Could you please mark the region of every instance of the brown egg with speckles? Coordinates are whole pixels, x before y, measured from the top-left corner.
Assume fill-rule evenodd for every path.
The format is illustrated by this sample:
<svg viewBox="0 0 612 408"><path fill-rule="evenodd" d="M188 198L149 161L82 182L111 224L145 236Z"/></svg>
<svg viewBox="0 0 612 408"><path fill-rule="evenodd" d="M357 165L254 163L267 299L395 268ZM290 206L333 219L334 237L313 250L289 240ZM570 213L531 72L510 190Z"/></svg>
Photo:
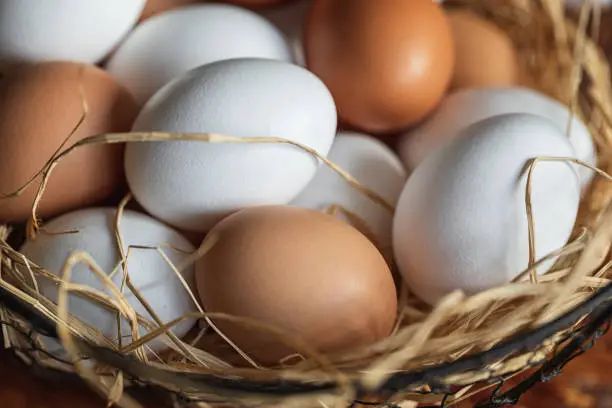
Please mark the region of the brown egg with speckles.
<svg viewBox="0 0 612 408"><path fill-rule="evenodd" d="M333 95L342 120L364 131L374 133L389 133L419 122L436 107L446 91L452 77L454 61L454 48L450 25L441 6L430 0L314 0L304 33L306 63L309 69L323 80Z"/></svg>
<svg viewBox="0 0 612 408"><path fill-rule="evenodd" d="M0 197L14 192L30 180L64 144L64 148L83 138L101 133L129 131L139 109L133 97L108 74L95 66L68 62L48 62L21 66L9 71L0 83ZM39 207L38 216L49 217L68 211L97 203L106 198L123 185L123 145L92 145L78 148L61 160L51 174ZM30 218L32 206L41 180L39 176L34 183L19 196L14 198L0 199L0 222L21 222ZM80 92L80 86L88 108L88 114L73 136L64 143L80 120L83 112L83 98Z"/></svg>
<svg viewBox="0 0 612 408"><path fill-rule="evenodd" d="M518 65L516 51L512 41L505 32L492 23L468 11L450 11L448 15L455 41L455 69L451 87L455 89L463 88L489 86L511 86L516 84L518 79Z"/></svg>
<svg viewBox="0 0 612 408"><path fill-rule="evenodd" d="M356 229L329 215L309 209L287 206L263 206L242 210L225 218L212 229L209 236L217 242L196 264L196 280L200 298L207 311L246 317L286 331L300 338L307 344L321 352L337 352L371 344L389 335L393 329L397 310L396 290L392 275L383 257L372 243ZM216 325L245 352L262 364L271 365L298 351L286 345L277 337L217 318Z"/></svg>

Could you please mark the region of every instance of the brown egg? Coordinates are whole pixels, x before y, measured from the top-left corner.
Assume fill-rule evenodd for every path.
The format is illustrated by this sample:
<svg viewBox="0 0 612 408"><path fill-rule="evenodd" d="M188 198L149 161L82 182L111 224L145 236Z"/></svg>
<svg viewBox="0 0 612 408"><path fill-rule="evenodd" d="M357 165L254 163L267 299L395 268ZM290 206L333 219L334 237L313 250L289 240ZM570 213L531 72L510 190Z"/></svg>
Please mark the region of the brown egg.
<svg viewBox="0 0 612 408"><path fill-rule="evenodd" d="M418 122L435 108L449 85L453 70L454 56L451 29L441 6L430 0L315 0L306 25L304 37L307 67L323 80L333 94L341 119L365 131L376 133L392 132Z"/></svg>
<svg viewBox="0 0 612 408"><path fill-rule="evenodd" d="M82 101L78 84L82 84L89 111L85 121L69 141L68 145L87 136L109 132L129 131L138 111L138 107L132 96L105 72L94 66L65 62L51 62L22 66L8 72L0 83L0 195L12 193L23 185L41 169L69 135L80 119L82 112ZM99 202L114 192L123 183L122 145L98 145L79 148L63 158L53 172L41 201L38 215L46 217ZM0 222L24 221L29 218L34 199L40 182L40 178L18 198L0 199Z"/></svg>
<svg viewBox="0 0 612 408"><path fill-rule="evenodd" d="M191 4L199 2L203 2L205 0L148 0L140 18L140 22L152 16L172 9Z"/></svg>
<svg viewBox="0 0 612 408"><path fill-rule="evenodd" d="M452 84L455 89L461 88L485 86L511 86L516 84L518 75L517 55L513 43L506 33L492 23L468 11L453 11L448 13L449 20L452 28L455 42L455 67Z"/></svg>
<svg viewBox="0 0 612 408"><path fill-rule="evenodd" d="M208 311L248 317L286 330L301 337L306 343L322 352L333 352L370 344L390 334L396 317L397 305L395 285L390 271L383 257L367 238L350 226L324 213L302 208L286 206L265 206L242 210L229 216L216 225L209 234L218 237L218 243L196 264L196 281L202 303ZM296 351L283 344L279 339L239 325L217 320L217 326L241 348L262 364L273 364Z"/></svg>

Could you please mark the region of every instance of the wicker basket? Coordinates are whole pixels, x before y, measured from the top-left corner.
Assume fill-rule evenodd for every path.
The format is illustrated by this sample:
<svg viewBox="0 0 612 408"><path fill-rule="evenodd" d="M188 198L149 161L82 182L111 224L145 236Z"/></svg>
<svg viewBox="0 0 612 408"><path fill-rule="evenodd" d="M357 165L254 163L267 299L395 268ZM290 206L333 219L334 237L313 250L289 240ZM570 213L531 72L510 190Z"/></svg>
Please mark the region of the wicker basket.
<svg viewBox="0 0 612 408"><path fill-rule="evenodd" d="M562 0L462 0L446 2L446 6L468 8L494 22L511 36L519 52L523 82L569 106L588 126L599 151L599 174L584 197L574 238L561 252L556 267L536 282L525 272L523 280L470 297L457 293L450 294L433 310L405 296L400 299L403 308L399 328L392 337L363 351L339 356L313 356L293 365L275 369L234 368L211 356L208 367L194 362L179 352L168 354L163 363L151 362L138 353L117 351L103 346L90 336L80 336L60 321L62 310L39 296L24 280L14 279L17 270L30 263L10 246L26 233L37 229L33 223L28 230L0 226L0 320L4 342L27 364L56 376L83 379L104 397L122 407L138 407L142 395L159 397L170 406L222 407L227 406L337 407L359 406L408 407L416 404L449 406L489 389L478 406L503 406L516 403L522 394L535 384L557 375L565 364L588 348L606 330L612 318L612 258L609 253L612 236L612 183L606 173L612 164L607 153L612 146L612 97L609 66L603 53L588 33L597 29L598 13L585 6L580 15L572 18L565 15ZM222 137L207 135L122 134L93 136L59 154L66 154L83 144L190 138L210 142L229 141ZM59 338L73 358L77 355L89 357L76 363L47 355L38 339L40 335ZM532 370L512 387L502 387L508 379L527 370ZM42 273L34 265L30 265L32 273Z"/></svg>

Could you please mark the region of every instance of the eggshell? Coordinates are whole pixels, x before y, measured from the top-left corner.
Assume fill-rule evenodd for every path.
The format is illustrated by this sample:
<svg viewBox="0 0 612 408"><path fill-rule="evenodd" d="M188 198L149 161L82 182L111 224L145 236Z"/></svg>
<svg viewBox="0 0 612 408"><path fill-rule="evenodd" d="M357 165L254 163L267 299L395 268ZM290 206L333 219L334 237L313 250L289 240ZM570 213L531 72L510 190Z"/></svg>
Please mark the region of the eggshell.
<svg viewBox="0 0 612 408"><path fill-rule="evenodd" d="M204 1L205 0L147 0L145 7L140 16L140 21L145 20L153 16L167 11L172 9L191 4Z"/></svg>
<svg viewBox="0 0 612 408"><path fill-rule="evenodd" d="M83 138L97 134L129 131L138 112L138 107L132 96L106 73L94 66L67 62L50 62L23 66L10 71L0 82L0 195L11 194L24 185L40 170L62 145L78 123L83 113L82 98L78 91L81 84L89 111L84 121L64 148ZM76 149L61 160L52 173L40 204L38 216L47 217L99 202L123 186L124 178L122 166L123 149L121 145L93 145ZM24 221L30 217L33 202L41 181L39 177L23 194L15 198L0 200L0 222Z"/></svg>
<svg viewBox="0 0 612 408"><path fill-rule="evenodd" d="M330 216L313 210L288 206L264 206L243 210L228 217L217 224L210 234L218 238L217 244L196 263L196 280L202 303L208 311L247 317L291 333L321 352L336 352L373 343L389 335L394 325L397 308L395 285L385 260L369 240L353 228ZM245 352L264 364L273 364L296 351L276 338L217 318L216 325Z"/></svg>
<svg viewBox="0 0 612 408"><path fill-rule="evenodd" d="M107 63L107 70L131 91L135 95L139 102L143 103L162 86L172 79L179 76L196 67L220 60L243 57L257 57L291 61L291 51L281 32L265 19L253 12L236 6L221 4L195 4L164 13L139 24Z"/></svg>
<svg viewBox="0 0 612 408"><path fill-rule="evenodd" d="M352 186L327 166L321 166L313 179L308 185L290 204L326 212L332 205L338 205L356 215L359 219L354 226L366 234L387 257L391 260L391 233L393 213L389 210L374 202ZM391 149L378 140L366 135L352 132L341 132L337 136L327 158L350 174L365 187L374 191L392 205L396 204L406 180L406 173L400 161ZM362 222L365 228L359 228ZM346 220L351 222L350 217Z"/></svg>
<svg viewBox="0 0 612 408"><path fill-rule="evenodd" d="M461 131L473 123L492 116L509 113L532 113L548 119L554 123L561 132L566 133L570 119L570 111L566 106L552 99L545 95L526 88L516 87L498 87L496 88L481 88L458 91L448 95L433 115L419 127L403 134L400 138L399 149L400 157L408 169L413 169L429 155L450 140L456 138ZM572 117L569 140L573 147L577 158L591 165L596 165L596 153L592 138L586 126L577 118ZM593 176L593 172L583 167L577 167L583 187L588 185Z"/></svg>
<svg viewBox="0 0 612 408"><path fill-rule="evenodd" d="M460 10L447 12L453 33L455 48L455 68L451 87L456 89L483 86L511 86L517 82L518 74L518 65L516 51L512 41L505 32L492 23L469 11Z"/></svg>
<svg viewBox="0 0 612 408"><path fill-rule="evenodd" d="M200 133L209 132L241 137L279 137L301 143L324 155L328 153L334 139L336 128L336 114L334 102L328 90L318 78L303 68L285 62L263 59L235 59L208 64L192 71L161 89L145 106L134 125L134 130ZM287 204L309 183L318 168L318 162L309 153L288 144L234 143L213 144L195 141L136 143L128 144L125 163L128 182L136 198L150 214L185 230L206 231L224 216L241 208L269 204Z"/></svg>
<svg viewBox="0 0 612 408"><path fill-rule="evenodd" d="M33 62L56 60L66 60L90 63L96 63L105 57L120 41L136 22L147 0L56 0L50 1L30 0L3 0L0 4L0 63Z"/></svg>
<svg viewBox="0 0 612 408"><path fill-rule="evenodd" d="M307 67L323 80L334 96L341 120L366 132L381 133L397 131L421 120L434 109L443 96L452 77L454 58L454 47L450 26L441 6L430 0L389 0L383 1L361 0L314 0L305 30L304 41Z"/></svg>
<svg viewBox="0 0 612 408"><path fill-rule="evenodd" d="M540 156L567 157L574 153L566 137L547 119L528 114L506 114L483 120L465 129L462 135L429 156L411 175L399 199L393 225L393 247L399 269L407 284L418 297L433 305L443 296L458 288L470 294L510 282L528 266L529 247L528 240L528 219L525 201L526 193L527 165L531 159ZM540 162L534 169L531 194L536 256L538 260L565 245L572 231L579 205L580 191L578 176L573 167L565 162ZM548 261L537 268L537 273L545 272L553 262Z"/></svg>
<svg viewBox="0 0 612 408"><path fill-rule="evenodd" d="M303 43L302 39L305 22L308 14L312 5L312 0L295 0L275 7L265 8L257 11L275 25L284 35L292 50L294 61L301 66L305 66L305 60Z"/></svg>
<svg viewBox="0 0 612 408"><path fill-rule="evenodd" d="M197 307L171 267L155 249L159 247L175 266L185 261L194 248L186 239L172 229L145 215L131 211L125 211L121 219L120 233L123 241L123 250L127 253L129 246L150 247L154 249L131 249L127 259L127 269L130 280L161 320L166 323L191 312L197 312ZM75 251L84 251L89 254L105 273L110 274L121 262L115 236L115 222L116 210L112 208L91 208L66 214L52 220L45 225L47 231L57 233L72 231L77 233L51 234L41 234L33 241L27 241L21 249L22 253L37 265L60 277L68 256ZM69 294L69 312L102 333L117 345L117 315L74 294ZM114 295L89 269L85 264L77 264L72 269L70 282L100 291L115 299ZM41 294L57 303L58 287L52 280L39 275L37 280ZM139 314L153 322L153 318L127 287L122 292L131 307ZM195 323L192 318L177 324L171 331L179 337L184 336ZM126 345L132 342L130 326L127 319L122 319L122 344ZM183 269L182 276L189 285L194 285L194 267ZM123 267L111 279L120 290L124 279ZM147 344L156 352L166 347L160 338ZM141 327L141 336L149 332ZM169 245L182 251L170 249Z"/></svg>

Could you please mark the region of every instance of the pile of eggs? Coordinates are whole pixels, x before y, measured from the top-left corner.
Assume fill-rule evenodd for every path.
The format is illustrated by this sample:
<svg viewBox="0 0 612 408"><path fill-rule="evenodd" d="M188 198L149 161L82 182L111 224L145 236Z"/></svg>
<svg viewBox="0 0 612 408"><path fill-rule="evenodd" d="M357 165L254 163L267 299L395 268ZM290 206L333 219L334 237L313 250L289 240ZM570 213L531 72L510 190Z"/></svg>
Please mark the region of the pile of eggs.
<svg viewBox="0 0 612 408"><path fill-rule="evenodd" d="M273 327L319 351L331 354L369 345L390 335L397 321L399 288L405 284L412 295L433 306L454 289L472 294L513 281L529 264L529 224L525 201L528 165L534 157L577 158L593 166L597 155L587 128L562 104L523 86L513 42L498 27L469 12L449 9L433 0L240 0L217 2L187 0L8 0L0 3L0 194L9 195L27 183L57 151L85 137L107 133L142 132L225 135L251 139L251 143L215 143L181 140L86 145L61 159L50 178L37 211L45 220L44 231L18 249L34 263L59 276L70 253L85 250L111 279L137 313L158 326L198 310L241 317ZM574 227L579 201L593 174L572 162L539 162L531 176L531 203L537 260L566 244ZM259 363L271 366L297 351L270 331L220 318L214 320L218 330ZM116 343L129 344L132 328L126 323L118 334L116 314L78 296L71 296L69 311ZM41 182L38 178L22 195L0 200L0 223L23 223L31 217L33 202ZM71 281L112 295L107 286L83 264L72 270ZM119 219L120 245L115 235L117 201L129 191L136 200ZM40 275L37 288L51 301L58 301L58 282ZM196 325L195 319L187 319L172 327L173 334L182 338ZM125 271L150 308L144 306L126 286ZM201 242L213 242L195 263L188 262ZM353 186L332 167L333 163L360 183ZM263 143L251 138L282 138L293 143ZM147 346L157 352L168 346L158 338ZM540 263L537 272L545 273L555 259ZM325 165L305 148L332 162ZM67 141L84 113L86 117Z"/></svg>

